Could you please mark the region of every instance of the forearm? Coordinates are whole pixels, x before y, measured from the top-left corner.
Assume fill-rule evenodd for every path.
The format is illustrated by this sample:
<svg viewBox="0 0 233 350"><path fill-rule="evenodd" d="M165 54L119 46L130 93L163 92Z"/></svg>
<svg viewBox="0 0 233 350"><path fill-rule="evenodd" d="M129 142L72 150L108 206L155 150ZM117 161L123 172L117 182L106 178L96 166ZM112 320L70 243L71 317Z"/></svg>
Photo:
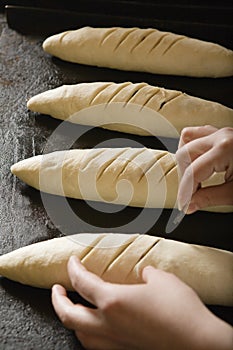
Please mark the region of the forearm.
<svg viewBox="0 0 233 350"><path fill-rule="evenodd" d="M197 344L198 347L194 350L232 350L233 348L233 329L230 325L213 315L211 315L211 320L207 321L202 330L204 332L200 332L199 341Z"/></svg>
<svg viewBox="0 0 233 350"><path fill-rule="evenodd" d="M232 350L233 348L233 329L231 326L224 322L220 320L218 320L218 325L215 330L212 330L214 343L212 343L210 349L215 350L213 349L220 350ZM215 333L215 337L214 335Z"/></svg>

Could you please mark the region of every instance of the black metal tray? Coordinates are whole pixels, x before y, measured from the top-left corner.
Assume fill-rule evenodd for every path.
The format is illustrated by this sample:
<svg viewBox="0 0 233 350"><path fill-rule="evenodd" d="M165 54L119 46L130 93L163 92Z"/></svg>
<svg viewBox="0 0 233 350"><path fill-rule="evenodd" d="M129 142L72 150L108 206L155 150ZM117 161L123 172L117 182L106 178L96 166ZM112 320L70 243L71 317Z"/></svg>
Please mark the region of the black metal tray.
<svg viewBox="0 0 233 350"><path fill-rule="evenodd" d="M151 27L166 31L170 31L204 40L215 42L232 49L233 26L232 25L233 7L197 5L168 4L146 3L138 2L115 1L107 2L102 0L94 3L91 1L80 1L76 3L68 2L65 8L59 3L55 5L51 2L40 2L40 8L36 2L34 7L26 1L19 3L18 1L11 1L7 2L6 13L9 26L14 29L24 34L38 34L47 36L57 32L84 26L105 27L118 26L147 28ZM10 5L14 2L17 5Z"/></svg>
<svg viewBox="0 0 233 350"><path fill-rule="evenodd" d="M28 112L26 106L27 99L40 92L64 84L71 84L80 82L107 81L121 82L126 81L139 82L144 81L150 84L183 91L196 96L220 102L232 108L233 78L212 79L177 77L128 72L72 64L51 57L42 51L41 46L45 33L22 35L9 28L3 14L0 18L1 75L0 80L1 87L0 126L1 135L0 142L2 153L0 160L1 175L0 192L1 254L31 243L59 236L62 232L66 234L89 231L91 224L94 231L123 232L122 226L136 218L142 209L127 207L115 214L99 212L90 207L87 203L77 200L68 200L71 207L81 220L78 226L70 221L65 220L62 205L62 198L49 195L45 196L48 203L55 200L57 211L53 213L57 225L52 221L45 209L39 192L25 185L10 174L10 166L21 159L42 153L51 134L62 123L47 116L40 116ZM50 292L20 285L2 278L0 291L1 305L1 320L0 337L4 349L21 349L83 349L72 333L62 327L53 311L50 301ZM145 230L145 222L137 226L137 231L192 243L232 250L232 214L225 214L200 212L185 217L179 225L171 232L165 231L171 214L171 210L163 210L160 214L159 210L147 209L145 214L155 222ZM103 130L97 128L88 131L86 127L68 125L59 136L55 147L62 147L70 136L79 133L84 134L71 147L90 148L108 141L108 145L113 147L139 144L147 147L165 149L167 145L170 151L175 151L178 140L142 137ZM232 308L212 306L211 309L215 314L233 324ZM110 211L110 206L100 209ZM132 227L128 226L127 232L131 232Z"/></svg>

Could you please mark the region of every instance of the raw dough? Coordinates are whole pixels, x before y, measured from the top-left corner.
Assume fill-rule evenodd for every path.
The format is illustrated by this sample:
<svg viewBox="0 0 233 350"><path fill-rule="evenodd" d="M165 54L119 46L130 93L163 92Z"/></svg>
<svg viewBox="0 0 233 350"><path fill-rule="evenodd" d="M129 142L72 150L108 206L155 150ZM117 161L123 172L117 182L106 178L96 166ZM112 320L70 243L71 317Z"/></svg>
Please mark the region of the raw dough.
<svg viewBox="0 0 233 350"><path fill-rule="evenodd" d="M97 274L107 281L117 283L140 283L142 269L148 265L173 273L194 289L203 301L208 304L233 305L233 253L209 247L194 245L152 236L135 234L79 234L50 240L23 247L0 257L0 274L10 279L32 286L44 288L51 288L54 283L61 283L66 289L73 290L67 274L67 261L72 254L78 256L86 267L91 271Z"/></svg>
<svg viewBox="0 0 233 350"><path fill-rule="evenodd" d="M64 60L82 64L113 68L124 70L141 71L159 74L181 75L197 77L224 77L233 75L233 51L216 44L195 39L184 36L149 28L150 29L111 27L113 28L99 28L85 27L77 30L69 31L54 35L46 39L43 44L43 49L47 52Z"/></svg>
<svg viewBox="0 0 233 350"><path fill-rule="evenodd" d="M73 198L107 202L112 203L141 207L164 208L174 208L176 205L176 200L179 181L175 155L166 151L156 150L145 148L96 148L94 149L80 149L64 151L59 151L26 159L14 164L11 168L12 173L31 186L44 192ZM224 182L224 173L217 173L211 176L211 185L216 185ZM232 206L215 207L215 209L223 212L232 211ZM208 181L205 181L205 186L208 186Z"/></svg>
<svg viewBox="0 0 233 350"><path fill-rule="evenodd" d="M128 82L118 84L107 82L97 82L93 83L82 83L74 85L65 85L42 93L33 97L28 101L27 105L30 110L44 114L47 114L59 119L85 125L98 126L118 131L142 135L149 135L169 137L179 137L179 134L184 127L192 126L211 125L220 128L228 126L233 127L233 110L221 104L190 96L179 91L172 90L151 86L145 83L139 83L135 84Z"/></svg>

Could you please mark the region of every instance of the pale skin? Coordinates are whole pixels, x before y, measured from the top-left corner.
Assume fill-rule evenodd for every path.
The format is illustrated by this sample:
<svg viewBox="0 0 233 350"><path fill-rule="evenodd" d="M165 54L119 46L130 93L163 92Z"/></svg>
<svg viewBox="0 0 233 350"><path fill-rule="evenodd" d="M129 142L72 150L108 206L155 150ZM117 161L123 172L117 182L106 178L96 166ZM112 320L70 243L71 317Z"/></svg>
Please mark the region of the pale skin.
<svg viewBox="0 0 233 350"><path fill-rule="evenodd" d="M154 268L150 266L145 267L142 273L143 284L123 285L104 282L101 278L87 270L75 256L69 258L68 267L68 272L73 288L85 299L96 307L90 308L79 304L75 304L67 297L66 290L60 285L54 285L52 289L52 303L59 318L66 327L73 330L85 349L92 350L149 350L154 349L171 350L231 350L233 345L233 330L228 324L219 319L208 310L200 300L194 291L172 274Z"/></svg>
<svg viewBox="0 0 233 350"><path fill-rule="evenodd" d="M219 130L212 126L207 125L199 127L190 127L186 128L182 131L176 156L178 162L181 175L181 179L178 194L178 205L180 210L184 210L188 215L200 209L207 207L211 207L219 205L233 205L233 128L227 127ZM225 183L221 185L203 188L201 188L201 182L209 178L214 172L225 172Z"/></svg>
<svg viewBox="0 0 233 350"><path fill-rule="evenodd" d="M233 331L232 327L211 313L201 301L194 291L180 280L176 276L149 266L143 269L142 274L143 283L132 285L123 285L104 282L101 278L87 270L76 257L70 257L67 267L69 275L73 288L86 300L93 304L94 308L90 308L79 304L74 304L68 297L64 288L58 284L52 287L52 303L59 318L66 327L73 330L85 349L90 350L171 350L231 350L233 346ZM227 128L218 130L210 125L205 127L187 128L182 132L177 153L181 174L181 179L178 196L180 208L190 213L207 206L226 204L233 205L232 197L233 185L233 161L232 157L233 141L233 128ZM226 171L225 184L214 188L201 189L199 184L215 171ZM190 192L190 183L194 184ZM186 198L188 192L190 197Z"/></svg>

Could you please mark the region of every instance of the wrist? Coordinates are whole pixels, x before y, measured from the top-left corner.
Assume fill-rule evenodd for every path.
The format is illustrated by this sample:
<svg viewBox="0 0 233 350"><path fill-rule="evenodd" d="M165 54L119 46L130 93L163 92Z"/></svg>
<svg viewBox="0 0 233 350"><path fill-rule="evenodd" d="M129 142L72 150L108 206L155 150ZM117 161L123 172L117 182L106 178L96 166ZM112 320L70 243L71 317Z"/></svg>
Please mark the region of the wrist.
<svg viewBox="0 0 233 350"><path fill-rule="evenodd" d="M199 348L195 349L197 350L229 350L233 349L233 328L228 324L215 316L215 315L211 314L209 320L206 320L205 325L204 323L202 330L204 331L201 334L199 341Z"/></svg>

